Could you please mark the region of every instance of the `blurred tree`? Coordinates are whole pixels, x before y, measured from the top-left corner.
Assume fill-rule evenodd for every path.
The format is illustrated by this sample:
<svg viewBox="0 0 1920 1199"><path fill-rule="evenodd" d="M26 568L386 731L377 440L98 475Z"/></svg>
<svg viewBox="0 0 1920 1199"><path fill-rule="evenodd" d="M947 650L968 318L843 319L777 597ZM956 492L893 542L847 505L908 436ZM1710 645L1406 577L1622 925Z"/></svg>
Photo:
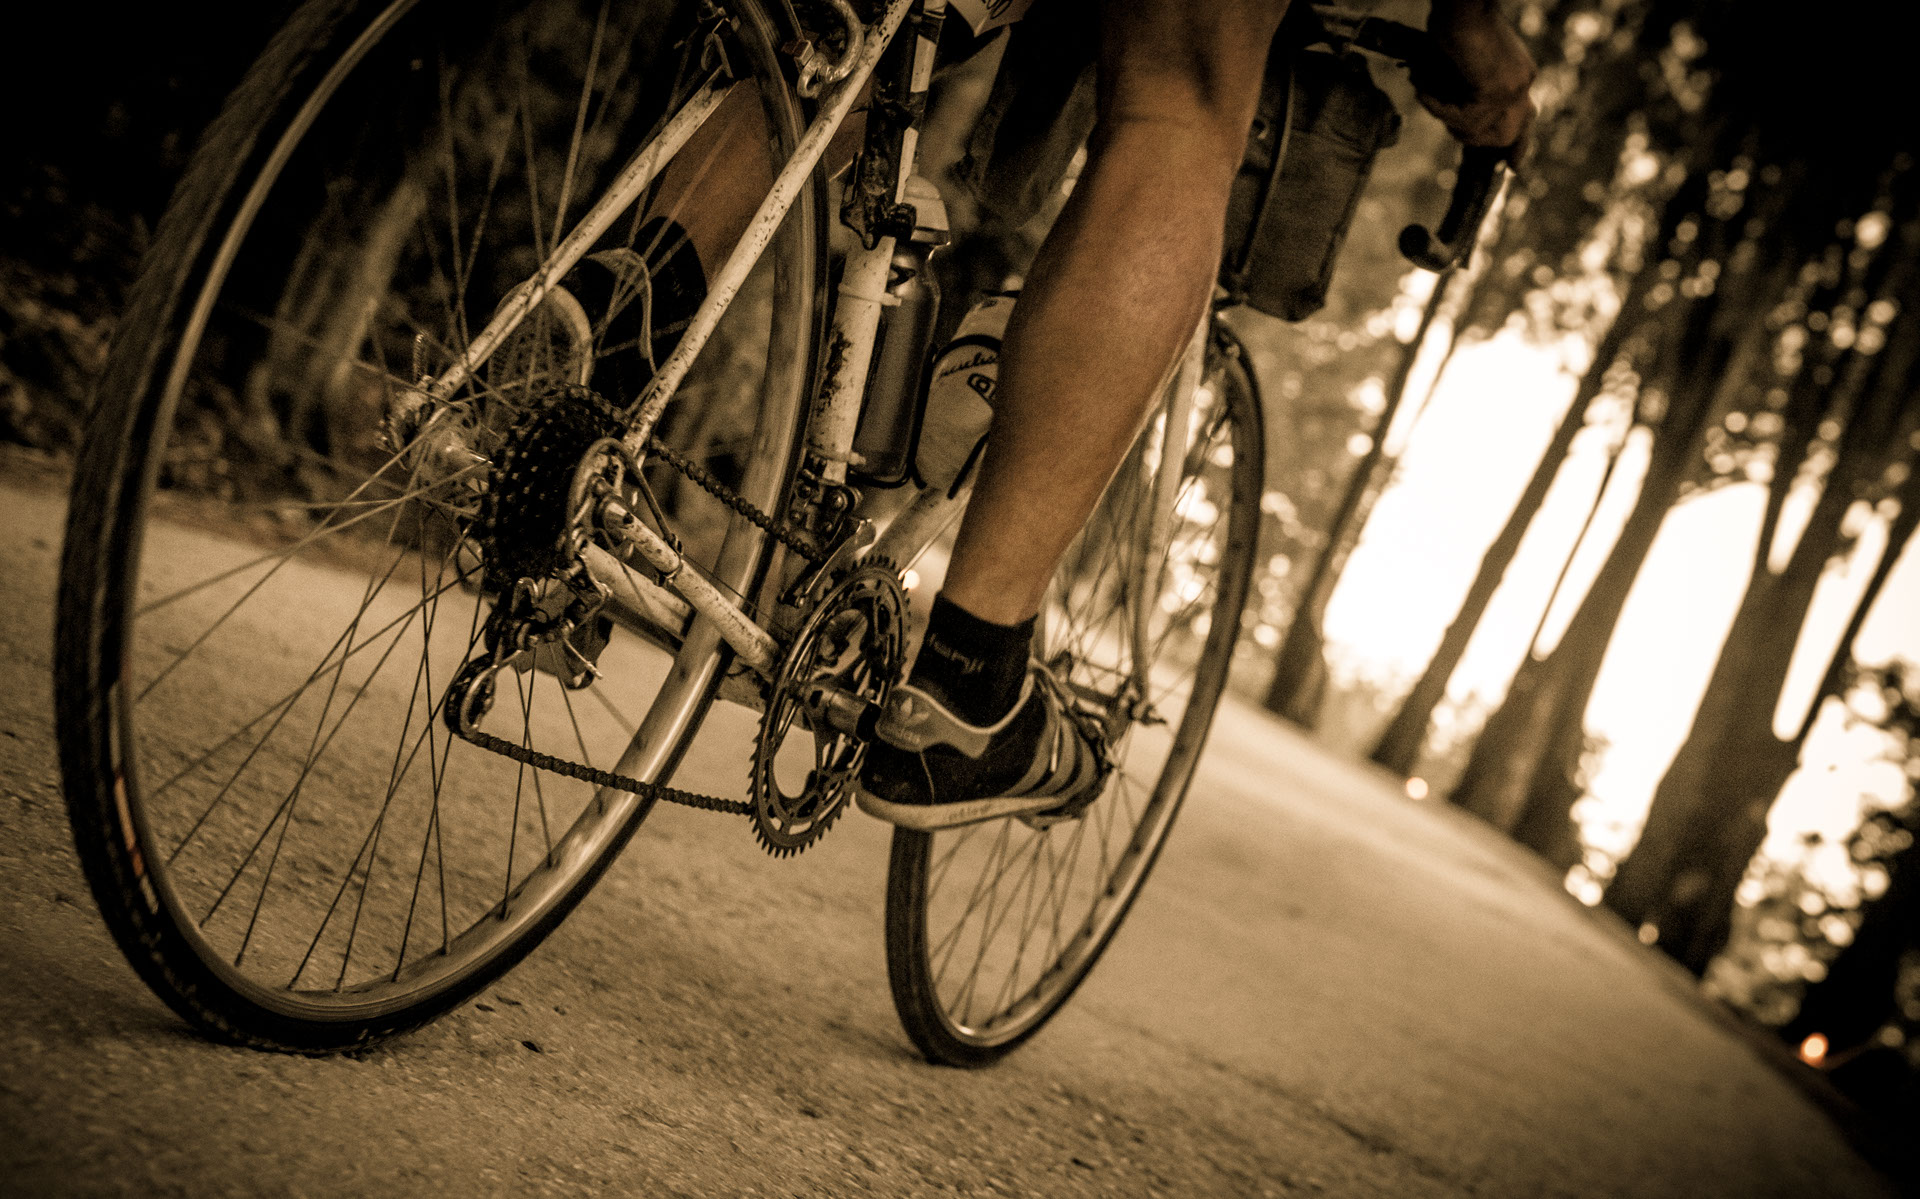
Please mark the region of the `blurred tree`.
<svg viewBox="0 0 1920 1199"><path fill-rule="evenodd" d="M1920 235L1911 136L1863 139L1851 114L1834 111L1839 97L1823 92L1784 112L1775 98L1757 98L1751 82L1730 86L1730 103L1747 103L1756 114L1751 144L1791 190L1777 245L1798 272L1800 288L1784 296L1769 317L1779 334L1773 353L1776 381L1752 416L1738 414L1737 426L1772 428L1769 497L1755 546L1751 578L1692 727L1656 793L1644 832L1607 893L1607 903L1629 921L1655 924L1662 945L1699 973L1725 943L1734 890L1764 836L1767 811L1798 759L1801 737L1779 739L1772 734L1774 712L1808 608L1828 564L1849 549L1860 514L1885 501L1890 511L1904 511L1899 493L1914 471L1920 318L1909 301L1920 267ZM1790 495L1803 487L1819 493L1805 526L1782 555L1780 521ZM1566 810L1565 758L1559 771L1537 774L1532 799L1545 814ZM1748 33L1733 44L1763 59L1780 48ZM1722 440L1709 456L1730 465L1739 461ZM1847 124L1823 126L1811 114Z"/></svg>
<svg viewBox="0 0 1920 1199"><path fill-rule="evenodd" d="M149 233L200 130L292 5L291 0L223 1L197 6L190 19L174 7L114 0L106 4L37 6L31 33L23 23L0 42L0 102L10 114L6 153L0 156L0 438L54 450L73 444L85 397Z"/></svg>
<svg viewBox="0 0 1920 1199"><path fill-rule="evenodd" d="M1646 293L1647 315L1625 313L1621 319L1646 320L1630 359L1639 378L1639 421L1650 437L1649 456L1636 500L1601 570L1550 653L1524 659L1500 708L1490 717L1453 792L1453 801L1506 830L1520 822L1538 776L1559 766L1571 776L1586 751L1583 716L1618 619L1669 508L1678 499L1701 454L1711 414L1727 401L1728 382L1745 374L1740 366L1762 353L1765 339L1752 296L1766 293L1782 272L1756 252L1735 255L1719 236L1696 236L1669 242L1671 253L1646 263L1657 281ZM1681 295L1673 281L1698 277L1700 263L1723 259L1732 267L1724 286L1705 294ZM1674 226L1684 230L1703 197L1698 186L1676 195L1674 203L1690 216ZM1568 856L1564 838L1536 835L1530 841L1559 861ZM1760 234L1766 222L1749 220L1730 231L1728 221L1712 222L1714 234ZM1575 790L1558 809L1564 814L1578 794ZM1742 239L1742 245L1757 245L1757 236Z"/></svg>
<svg viewBox="0 0 1920 1199"><path fill-rule="evenodd" d="M1653 17L1659 5L1605 0L1530 6L1520 13L1521 28L1531 31L1542 74L1535 90L1541 111L1532 159L1501 212L1500 234L1457 322L1466 338L1517 324L1541 345L1572 338L1596 342L1577 392L1502 529L1486 549L1476 575L1428 665L1373 746L1371 758L1403 774L1413 770L1438 703L1578 435L1596 412L1595 399L1612 391L1630 404L1649 326L1664 317L1665 301L1648 299L1666 279L1644 262L1648 248L1670 240L1686 208L1670 194L1687 172L1649 148L1682 141L1672 130L1694 126L1684 89L1693 83L1683 56L1666 46L1679 68L1665 74L1646 70L1670 31ZM1495 748L1509 742L1526 703L1489 722ZM1516 695L1529 698L1537 687L1536 672L1523 669Z"/></svg>
<svg viewBox="0 0 1920 1199"><path fill-rule="evenodd" d="M1685 174L1667 210L1668 224L1643 270L1657 272L1644 319L1628 311L1620 319L1645 321L1653 349L1633 365L1640 378L1642 416L1653 441L1638 499L1603 568L1551 654L1524 661L1504 703L1489 719L1453 795L1563 866L1579 860L1579 846L1566 813L1582 792L1580 772L1588 747L1582 718L1616 621L1669 507L1701 486L1761 475L1735 473L1751 459L1727 451L1725 427L1771 430L1766 453L1778 480L1768 505L1768 543L1835 378L1828 363L1780 365L1794 312L1818 311L1853 332L1866 302L1850 247L1833 248L1835 224L1864 212L1876 179L1901 160L1899 146L1868 145L1856 119L1839 130L1828 124L1845 93L1778 87L1785 58L1803 67L1812 46L1852 37L1851 30L1813 27L1804 18L1771 26L1750 6L1652 4L1645 8L1638 42L1661 67L1645 147L1662 175ZM1835 81L1804 69L1795 76L1815 88ZM1808 141L1825 138L1820 153L1807 152ZM1778 412L1780 399L1798 401Z"/></svg>
<svg viewBox="0 0 1920 1199"><path fill-rule="evenodd" d="M1783 567L1774 572L1761 555L1687 739L1659 785L1639 847L1622 865L1606 902L1628 920L1652 922L1659 930L1659 944L1698 974L1725 945L1735 889L1765 835L1767 812L1796 764L1810 723L1803 720L1790 738L1773 733L1777 703L1816 587L1829 565L1847 548L1849 525L1863 505L1897 507L1886 546L1832 661L1845 663L1856 633L1920 517L1920 490L1912 441L1920 435L1920 408L1908 401L1920 388L1920 313L1901 321L1868 394L1857 398L1809 521ZM1837 683L1838 670L1830 666L1815 707ZM1844 387L1828 393L1846 403Z"/></svg>
<svg viewBox="0 0 1920 1199"><path fill-rule="evenodd" d="M1883 716L1875 722L1891 736L1891 759L1902 764L1908 783L1905 805L1871 813L1848 840L1848 855L1863 878L1862 901L1857 911L1822 914L1821 923L1844 929L1839 950L1804 993L1797 1013L1780 1027L1782 1038L1799 1047L1815 1036L1823 1039L1821 1057L1833 1066L1832 1081L1854 1099L1880 1112L1884 1123L1908 1152L1908 1170L1913 1169L1912 1119L1920 1113L1920 802L1915 802L1914 783L1920 780L1920 667L1897 660L1885 666L1848 669L1850 688L1875 692Z"/></svg>
<svg viewBox="0 0 1920 1199"><path fill-rule="evenodd" d="M1739 456L1724 451L1724 426L1752 424L1751 400L1767 411L1766 395L1788 398L1772 426L1782 430L1772 443L1773 475L1750 584L1690 737L1663 783L1640 845L1615 881L1607 902L1632 922L1643 921L1672 864L1670 838L1679 837L1703 785L1763 789L1758 824L1798 757L1798 746L1771 737L1773 711L1806 613L1827 563L1850 543L1843 530L1858 491L1889 466L1877 457L1890 437L1904 384L1877 391L1878 405L1856 404L1861 385L1885 372L1902 379L1909 369L1890 351L1888 372L1873 371L1873 355L1858 353L1836 382L1832 360L1800 364L1796 376L1781 380L1777 352L1768 377L1755 380L1738 366L1727 374L1715 403L1698 410L1705 438L1692 448L1692 469L1707 455L1707 486L1751 478ZM1585 747L1581 719L1605 646L1600 643L1586 659L1580 675L1585 687L1565 691L1551 723L1550 745L1532 769L1514 833L1563 868L1580 859L1567 812L1584 791L1579 774ZM1785 498L1804 478L1791 464L1819 426L1838 431L1820 459L1836 458L1808 525L1783 565L1768 567ZM1839 314L1858 289L1858 279L1831 275L1814 293ZM1594 587L1624 600L1633 579L1619 571ZM1716 892L1729 905L1745 861L1743 856ZM1754 288L1761 309L1777 307L1772 289ZM1736 718L1749 736L1729 741ZM1817 397L1818 403L1794 403L1802 394ZM1690 961L1701 970L1711 952ZM1792 322L1778 333L1791 342ZM1726 760L1739 767L1716 770Z"/></svg>
<svg viewBox="0 0 1920 1199"><path fill-rule="evenodd" d="M1440 367L1426 380L1427 393L1458 347L1502 326L1523 297L1528 269L1544 258L1555 261L1575 254L1575 246L1559 246L1556 239L1578 241L1591 231L1591 195L1543 186L1537 162L1533 181L1512 187L1484 233L1472 270L1448 275L1434 286L1384 388L1385 404L1376 414L1361 461L1351 471L1328 517L1310 572L1296 594L1263 703L1270 710L1306 728L1316 727L1328 683L1323 627L1326 609L1373 505L1392 474L1387 457L1387 434L1404 404L1416 362L1424 351L1438 354ZM1542 70L1543 117L1536 142L1566 173L1570 159L1589 159L1596 143L1553 133L1571 122L1574 98L1612 93L1608 87L1581 88L1586 46L1614 30L1611 16L1623 0L1602 0L1597 6L1562 0L1532 0L1519 8L1515 19ZM1394 181L1395 186L1415 193L1415 201L1433 202L1433 174ZM1433 705L1429 701L1411 737L1416 753ZM1462 644L1478 620L1456 622ZM1343 251L1342 272L1378 263L1348 265L1353 250ZM1411 132L1432 135L1431 122L1414 121ZM1421 12L1383 13L1419 23ZM1383 238L1357 241L1378 251L1387 244ZM1432 699L1436 703L1446 681L1443 674ZM1535 202L1550 195L1560 203Z"/></svg>
<svg viewBox="0 0 1920 1199"><path fill-rule="evenodd" d="M1351 549L1355 532L1363 523L1363 508L1374 489L1386 451L1387 435L1406 396L1414 365L1445 302L1453 276L1451 270L1439 280L1424 307L1415 333L1401 351L1381 409L1368 436L1368 447L1352 470L1315 559L1313 570L1301 591L1275 661L1275 671L1264 702L1268 709L1309 730L1315 726L1327 683L1322 624L1329 599Z"/></svg>
<svg viewBox="0 0 1920 1199"><path fill-rule="evenodd" d="M1889 1024L1920 1025L1900 1004L1899 985L1906 956L1920 945L1920 814L1911 807L1901 812L1875 812L1849 842L1850 852L1884 881L1885 890L1864 905L1850 942L1840 950L1820 981L1808 987L1797 1014L1781 1028L1781 1036L1796 1046L1815 1033L1826 1038L1828 1055L1844 1054L1870 1042Z"/></svg>
<svg viewBox="0 0 1920 1199"><path fill-rule="evenodd" d="M1516 555L1526 533L1543 504L1576 436L1586 427L1593 404L1606 387L1611 367L1618 362L1631 321L1614 321L1596 351L1594 369L1589 370L1502 529L1484 553L1474 579L1427 666L1370 752L1370 760L1401 775L1412 774L1433 715L1451 678ZM1643 271L1623 306L1632 312L1644 302L1644 291L1652 279Z"/></svg>

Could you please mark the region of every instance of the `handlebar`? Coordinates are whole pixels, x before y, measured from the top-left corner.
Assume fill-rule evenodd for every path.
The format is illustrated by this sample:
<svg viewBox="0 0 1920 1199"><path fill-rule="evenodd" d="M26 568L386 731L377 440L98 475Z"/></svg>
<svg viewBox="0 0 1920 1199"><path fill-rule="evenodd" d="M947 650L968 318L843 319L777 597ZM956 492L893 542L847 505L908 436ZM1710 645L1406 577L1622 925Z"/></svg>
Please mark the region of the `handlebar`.
<svg viewBox="0 0 1920 1199"><path fill-rule="evenodd" d="M1448 208L1435 232L1419 224L1410 224L1402 230L1397 242L1401 253L1418 267L1440 273L1469 259L1488 208L1499 189L1509 147L1464 146Z"/></svg>
<svg viewBox="0 0 1920 1199"><path fill-rule="evenodd" d="M1484 218L1504 179L1504 168L1513 148L1464 146L1446 213L1435 231L1414 223L1400 231L1398 249L1416 266L1439 273L1469 260ZM1416 89L1448 103L1463 102L1470 94L1470 86L1451 61L1437 51L1425 30L1332 6L1312 5L1310 13L1327 41L1351 46L1407 66Z"/></svg>

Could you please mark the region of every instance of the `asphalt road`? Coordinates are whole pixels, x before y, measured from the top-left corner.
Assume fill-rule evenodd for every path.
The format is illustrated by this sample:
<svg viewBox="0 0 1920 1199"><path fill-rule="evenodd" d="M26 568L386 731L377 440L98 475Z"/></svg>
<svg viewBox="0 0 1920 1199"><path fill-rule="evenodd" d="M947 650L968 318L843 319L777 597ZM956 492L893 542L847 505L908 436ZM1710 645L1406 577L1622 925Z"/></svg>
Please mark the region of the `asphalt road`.
<svg viewBox="0 0 1920 1199"><path fill-rule="evenodd" d="M934 1069L913 1056L887 1000L879 925L887 836L875 821L850 816L816 849L784 863L762 856L738 822L680 809L656 812L595 893L541 950L477 1000L403 1040L356 1056L314 1060L239 1051L199 1039L144 989L104 934L73 859L60 800L49 715L50 621L61 502L55 473L0 457L0 648L13 666L0 696L0 1192L7 1194L1165 1195L1788 1197L1892 1195L1810 1100L1695 1000L1652 954L1569 900L1519 852L1455 813L1405 800L1386 778L1330 757L1259 712L1227 709L1168 852L1113 949L1065 1013L1027 1047L987 1072ZM743 776L740 763L693 759L686 775L720 788Z"/></svg>

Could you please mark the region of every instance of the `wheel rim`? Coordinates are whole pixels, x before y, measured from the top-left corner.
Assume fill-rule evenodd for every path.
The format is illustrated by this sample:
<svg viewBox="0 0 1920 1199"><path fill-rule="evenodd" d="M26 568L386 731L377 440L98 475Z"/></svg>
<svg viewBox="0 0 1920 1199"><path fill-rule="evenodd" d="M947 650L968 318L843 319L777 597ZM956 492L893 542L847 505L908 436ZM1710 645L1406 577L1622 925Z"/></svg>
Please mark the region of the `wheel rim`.
<svg viewBox="0 0 1920 1199"><path fill-rule="evenodd" d="M1186 455L1164 575L1142 563L1147 505L1166 418L1162 413L1133 450L1080 539L1070 549L1043 616L1043 647L1050 662L1070 661L1067 678L1079 688L1113 695L1133 672L1128 578L1159 577L1149 629L1153 712L1162 723L1129 725L1117 747L1118 766L1101 797L1078 818L1041 828L1014 818L929 835L897 832L913 862L920 895L911 964L922 997L947 1038L978 1051L1006 1046L1034 1030L1064 1001L1104 949L1158 853L1191 777L1230 656L1257 520L1259 447L1238 365L1217 361L1194 406L1195 451Z"/></svg>
<svg viewBox="0 0 1920 1199"><path fill-rule="evenodd" d="M539 935L588 881L644 809L633 797L546 775L451 738L436 711L447 680L475 648L486 608L460 470L426 478L418 455L387 451L369 434L363 392L400 385L455 356L490 304L483 278L524 278L540 261L514 262L523 242L562 226L561 201L633 149L611 131L640 107L609 47L634 46L641 24L622 30L607 5L534 4L524 8L517 98L484 69L515 47L463 47L463 58L418 53L432 6L389 7L324 77L223 229L171 359L136 510L117 533L129 566L114 582L126 629L119 660L107 667L120 817L140 873L186 943L221 983L275 1016L322 1022L364 1022L455 991ZM809 197L684 388L662 436L771 508L789 465L760 451L791 445L807 365L813 269ZM719 642L698 624L678 642L654 647L618 633L599 659L608 681L573 693L540 668L503 672L493 731L525 746L652 778L670 767L709 696ZM580 370L580 351L541 311L468 388L473 450L488 453L537 393ZM318 397L322 428L293 431L291 464L238 463L225 479L194 474L231 460L195 440L223 399L295 414ZM737 590L749 591L763 559L761 535L693 490L656 480L692 556ZM403 71L432 74L441 120L437 186L408 148L351 127L366 120L398 52ZM798 115L778 82L761 88L777 153L794 142ZM301 184L340 176L353 182L316 204L299 199ZM386 158L388 170L341 171L346 152ZM765 66L772 44L756 10L747 39ZM434 262L436 234L467 252ZM517 169L503 162L514 143L533 148ZM743 395L747 421L715 400ZM313 250L356 226L359 241ZM397 343L414 350L404 367L393 366Z"/></svg>

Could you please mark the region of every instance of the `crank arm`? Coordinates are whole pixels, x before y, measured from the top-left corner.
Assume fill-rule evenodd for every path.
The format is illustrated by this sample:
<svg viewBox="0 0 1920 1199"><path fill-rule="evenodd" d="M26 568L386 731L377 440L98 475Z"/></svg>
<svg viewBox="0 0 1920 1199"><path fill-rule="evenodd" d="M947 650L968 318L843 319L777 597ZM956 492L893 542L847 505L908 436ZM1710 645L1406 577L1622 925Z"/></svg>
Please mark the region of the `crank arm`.
<svg viewBox="0 0 1920 1199"><path fill-rule="evenodd" d="M864 697L826 683L814 683L803 688L798 697L798 704L807 717L812 727L828 727L839 733L868 741L873 740L877 721L882 711L882 705Z"/></svg>

